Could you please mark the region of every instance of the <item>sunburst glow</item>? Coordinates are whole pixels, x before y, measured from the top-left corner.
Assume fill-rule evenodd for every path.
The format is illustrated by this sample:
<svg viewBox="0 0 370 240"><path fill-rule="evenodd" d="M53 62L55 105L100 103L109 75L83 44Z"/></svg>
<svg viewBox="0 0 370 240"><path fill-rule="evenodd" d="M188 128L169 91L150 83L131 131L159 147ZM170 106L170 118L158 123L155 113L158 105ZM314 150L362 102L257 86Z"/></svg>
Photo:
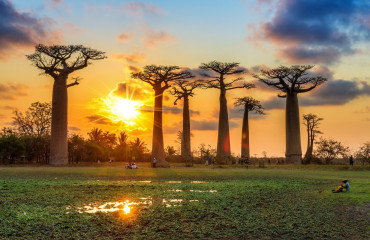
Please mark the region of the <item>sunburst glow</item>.
<svg viewBox="0 0 370 240"><path fill-rule="evenodd" d="M139 117L140 113L140 108L143 104L139 101L136 101L119 97L111 96L111 94L108 98L104 99L103 100L109 113L109 118L113 121L115 122L122 121L129 125L135 125L135 120Z"/></svg>

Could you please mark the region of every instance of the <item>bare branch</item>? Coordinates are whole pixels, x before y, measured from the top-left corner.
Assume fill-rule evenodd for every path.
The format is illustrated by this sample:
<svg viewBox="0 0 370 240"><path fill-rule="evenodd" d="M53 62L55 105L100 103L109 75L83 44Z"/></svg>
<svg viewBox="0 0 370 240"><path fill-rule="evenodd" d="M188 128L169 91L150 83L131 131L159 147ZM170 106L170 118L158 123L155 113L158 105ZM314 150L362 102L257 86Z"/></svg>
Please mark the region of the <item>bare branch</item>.
<svg viewBox="0 0 370 240"><path fill-rule="evenodd" d="M67 88L77 85L79 85L79 81L83 79L79 77L75 77L71 79L75 81L74 82L69 84L67 84Z"/></svg>

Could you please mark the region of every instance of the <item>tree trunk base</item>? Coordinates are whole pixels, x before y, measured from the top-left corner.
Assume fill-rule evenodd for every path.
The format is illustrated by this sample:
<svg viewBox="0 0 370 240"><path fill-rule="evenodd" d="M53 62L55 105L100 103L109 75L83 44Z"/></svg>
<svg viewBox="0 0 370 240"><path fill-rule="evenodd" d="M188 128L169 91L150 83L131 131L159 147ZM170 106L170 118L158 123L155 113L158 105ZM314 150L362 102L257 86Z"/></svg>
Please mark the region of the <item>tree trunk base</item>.
<svg viewBox="0 0 370 240"><path fill-rule="evenodd" d="M298 154L293 155L293 154L289 155L286 155L286 163L291 164L302 164L302 156Z"/></svg>
<svg viewBox="0 0 370 240"><path fill-rule="evenodd" d="M169 162L168 162L164 160L157 162L156 167L159 168L169 168L170 166Z"/></svg>

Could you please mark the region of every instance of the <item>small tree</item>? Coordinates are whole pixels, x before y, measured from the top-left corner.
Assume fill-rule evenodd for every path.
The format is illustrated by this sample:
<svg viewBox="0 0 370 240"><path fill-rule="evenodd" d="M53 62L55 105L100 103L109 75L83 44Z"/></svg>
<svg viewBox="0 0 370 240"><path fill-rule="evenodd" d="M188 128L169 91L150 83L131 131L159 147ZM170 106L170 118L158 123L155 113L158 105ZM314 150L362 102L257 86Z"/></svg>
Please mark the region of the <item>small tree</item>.
<svg viewBox="0 0 370 240"><path fill-rule="evenodd" d="M365 163L370 164L370 142L365 142L356 153L356 158L360 160L363 166Z"/></svg>
<svg viewBox="0 0 370 240"><path fill-rule="evenodd" d="M190 166L192 161L191 150L191 144L190 140L191 136L190 127L190 120L189 101L189 97L194 96L194 90L203 85L198 81L178 80L174 82L174 86L171 91L171 94L175 96L176 98L173 105L177 105L177 101L183 99L183 130L181 133L181 157L184 159L187 166Z"/></svg>
<svg viewBox="0 0 370 240"><path fill-rule="evenodd" d="M245 70L239 67L239 63L234 62L230 63L212 61L208 63L203 63L198 67L201 69L206 70L210 73L201 74L207 79L204 82L204 88L208 89L212 88L219 89L220 93L219 102L220 100L220 107L218 129L217 152L217 162L221 164L226 164L231 155L230 142L230 138L229 123L227 106L226 93L227 91L242 88L247 89L255 87L253 84L249 84L242 82L243 78L237 77L231 80L227 79L228 76L239 76L245 73Z"/></svg>
<svg viewBox="0 0 370 240"><path fill-rule="evenodd" d="M316 152L317 156L325 159L326 164L328 164L334 159L340 156L343 158L347 157L349 150L349 148L344 146L341 142L330 139L321 138L317 143L317 147Z"/></svg>
<svg viewBox="0 0 370 240"><path fill-rule="evenodd" d="M70 45L66 46L62 45L57 45L47 46L40 44L35 47L35 53L26 56L35 66L54 79L52 99L52 111L51 134L50 159L50 164L55 165L64 165L68 164L68 151L67 128L68 99L67 88L74 86L79 84L79 78L75 78L73 82L68 84L67 81L70 74L76 71L84 68L91 64L91 60L100 60L106 58L105 53L100 51L85 47L81 45Z"/></svg>
<svg viewBox="0 0 370 240"><path fill-rule="evenodd" d="M175 155L176 154L176 150L175 150L174 146L167 146L165 150L167 155L170 156Z"/></svg>
<svg viewBox="0 0 370 240"><path fill-rule="evenodd" d="M69 138L68 144L69 150L69 156L71 163L75 163L77 164L86 158L86 153L85 140L82 136L75 134L74 134L70 137Z"/></svg>
<svg viewBox="0 0 370 240"><path fill-rule="evenodd" d="M115 156L117 161L128 161L129 147L128 139L128 135L123 131L118 134L118 143L115 149Z"/></svg>
<svg viewBox="0 0 370 240"><path fill-rule="evenodd" d="M107 132L109 131L103 132L101 129L95 128L88 133L89 138L88 141L96 146L92 147L96 149L93 152L95 157L100 160L106 160L109 158L110 154L113 150L114 147L116 143L116 137L114 133Z"/></svg>
<svg viewBox="0 0 370 240"><path fill-rule="evenodd" d="M300 136L299 111L298 94L308 92L325 82L327 79L320 76L313 77L309 77L307 71L313 68L313 65L296 65L289 67L281 66L277 68L265 70L261 70L260 75L253 75L267 85L282 92L277 95L280 97L286 98L286 158L288 163L302 163L301 139Z"/></svg>
<svg viewBox="0 0 370 240"><path fill-rule="evenodd" d="M133 156L135 156L135 158L139 159L144 157L144 155L147 151L146 143L142 140L138 138L136 138L135 141L131 141L130 144L132 151Z"/></svg>
<svg viewBox="0 0 370 240"><path fill-rule="evenodd" d="M50 141L51 117L52 117L51 104L47 103L34 102L25 112L21 112L17 110L14 111L13 124L17 130L20 135L19 137L21 141L23 141L25 153L24 155L30 163L35 158L37 163L49 163Z"/></svg>
<svg viewBox="0 0 370 240"><path fill-rule="evenodd" d="M313 147L316 135L318 134L322 134L322 132L318 130L319 125L323 118L319 118L314 114L309 113L311 114L307 114L303 115L303 124L306 126L307 130L307 148L306 153L304 157L304 163L305 163L309 164L312 160L313 156Z"/></svg>
<svg viewBox="0 0 370 240"><path fill-rule="evenodd" d="M162 117L163 95L164 91L171 87L171 83L175 81L187 79L193 77L190 72L184 71L178 71L180 68L177 66L165 66L149 65L144 67L144 70L136 73L132 73L131 78L138 79L151 85L154 91L155 102L154 107L153 137L152 146L152 162L155 157L157 161L156 166L159 167L169 167L169 163L165 159L164 145L163 140Z"/></svg>
<svg viewBox="0 0 370 240"><path fill-rule="evenodd" d="M247 157L250 158L250 153L249 132L249 112L253 111L258 114L264 114L262 104L261 106L260 101L259 101L251 97L245 97L241 98L237 98L237 100L234 104L234 106L243 106L244 108L243 123L242 130L241 151L241 156Z"/></svg>
<svg viewBox="0 0 370 240"><path fill-rule="evenodd" d="M17 133L11 129L7 128L3 128L1 133L0 134L0 164L11 164L15 162L15 158L19 157L24 151L24 142L20 140L22 139L17 135Z"/></svg>
<svg viewBox="0 0 370 240"><path fill-rule="evenodd" d="M35 102L23 113L17 110L14 111L13 122L20 134L41 136L50 134L51 122L51 103L45 103Z"/></svg>

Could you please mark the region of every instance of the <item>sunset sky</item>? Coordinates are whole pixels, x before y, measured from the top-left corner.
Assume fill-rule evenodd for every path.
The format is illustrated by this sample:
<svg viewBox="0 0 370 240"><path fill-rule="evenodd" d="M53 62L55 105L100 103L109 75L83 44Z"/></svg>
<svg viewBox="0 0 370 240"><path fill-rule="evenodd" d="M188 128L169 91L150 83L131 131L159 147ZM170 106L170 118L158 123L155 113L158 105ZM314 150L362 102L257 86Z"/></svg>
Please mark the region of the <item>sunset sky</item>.
<svg viewBox="0 0 370 240"><path fill-rule="evenodd" d="M149 85L130 79L130 72L149 64L166 65L176 65L196 70L201 63L212 61L237 62L248 70L244 81L257 84L255 89L229 91L227 95L231 135L231 151L235 154L240 154L242 112L232 106L236 97L251 96L261 101L268 114L261 116L251 115L250 126L251 155L261 156L264 150L268 156L285 156L285 100L277 97L278 92L263 85L251 77L261 69L296 64L313 64L315 73L328 78L328 82L309 93L299 95L301 120L303 114L313 113L324 119L320 127L324 137L341 141L353 151L370 138L370 2L365 0L208 0L108 1L88 0L71 1L65 0L0 0L0 127L10 127L14 109L25 110L33 102L51 102L52 78L43 74L26 59L25 55L33 53L35 44L80 44L105 52L108 57L72 74L82 78L80 85L69 88L69 132L86 136L87 132L96 127L115 132L127 130L131 139L141 137L151 147L153 113L149 110L153 103L153 92ZM190 101L193 151L202 143L215 147L217 142L218 110L218 93L215 89L197 90L195 95ZM128 97L141 102L142 112L129 127L115 122L105 103L114 97ZM175 106L169 92L165 92L164 131L165 146L170 145L177 147L176 134L182 127L182 102ZM305 126L301 123L302 150L304 154L306 147Z"/></svg>

